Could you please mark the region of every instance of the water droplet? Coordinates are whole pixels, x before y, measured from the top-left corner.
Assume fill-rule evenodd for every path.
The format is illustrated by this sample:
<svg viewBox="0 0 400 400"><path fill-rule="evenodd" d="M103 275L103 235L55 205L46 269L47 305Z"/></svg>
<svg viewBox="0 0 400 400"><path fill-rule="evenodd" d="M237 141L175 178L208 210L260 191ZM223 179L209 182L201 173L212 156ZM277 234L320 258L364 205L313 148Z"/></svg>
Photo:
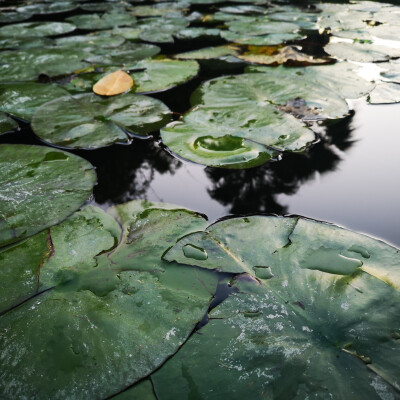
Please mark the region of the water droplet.
<svg viewBox="0 0 400 400"><path fill-rule="evenodd" d="M257 278L262 279L269 279L273 278L274 275L273 274L270 267L266 266L254 266L253 269Z"/></svg>
<svg viewBox="0 0 400 400"><path fill-rule="evenodd" d="M302 262L302 268L305 268L313 270L317 270L328 273L332 274L347 275L351 275L359 268L363 265L362 261L352 258L343 256L339 253L337 249L320 248L312 253L311 255Z"/></svg>
<svg viewBox="0 0 400 400"><path fill-rule="evenodd" d="M191 244L188 244L183 247L183 252L186 257L198 260L207 260L208 256L206 251L202 248L195 246Z"/></svg>
<svg viewBox="0 0 400 400"><path fill-rule="evenodd" d="M367 249L362 246L358 245L353 245L347 250L350 252L358 253L359 254L364 258L370 258L370 255Z"/></svg>

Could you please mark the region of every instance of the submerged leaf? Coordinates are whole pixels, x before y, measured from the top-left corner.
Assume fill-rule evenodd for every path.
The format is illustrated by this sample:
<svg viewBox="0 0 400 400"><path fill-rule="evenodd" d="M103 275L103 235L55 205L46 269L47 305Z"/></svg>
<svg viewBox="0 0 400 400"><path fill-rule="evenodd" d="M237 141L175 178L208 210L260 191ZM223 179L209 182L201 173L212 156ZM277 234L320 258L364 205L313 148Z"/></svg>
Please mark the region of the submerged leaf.
<svg viewBox="0 0 400 400"><path fill-rule="evenodd" d="M0 149L0 163L1 167L0 188L0 247L17 241L35 234L52 225L57 224L79 208L90 196L96 180L96 175L91 164L78 156L47 147L26 145L1 144Z"/></svg>
<svg viewBox="0 0 400 400"><path fill-rule="evenodd" d="M101 79L93 86L93 90L95 94L102 95L111 96L120 94L128 90L133 86L134 82L132 78L125 72L121 70L119 70L112 73L108 74Z"/></svg>
<svg viewBox="0 0 400 400"><path fill-rule="evenodd" d="M114 98L104 98L91 94L85 94L63 97L44 104L36 112L32 121L32 128L37 136L49 143L64 147L93 149L110 145L114 143L124 143L129 142L129 134L147 137L152 132L156 131L170 121L170 111L161 101L149 97L128 92Z"/></svg>

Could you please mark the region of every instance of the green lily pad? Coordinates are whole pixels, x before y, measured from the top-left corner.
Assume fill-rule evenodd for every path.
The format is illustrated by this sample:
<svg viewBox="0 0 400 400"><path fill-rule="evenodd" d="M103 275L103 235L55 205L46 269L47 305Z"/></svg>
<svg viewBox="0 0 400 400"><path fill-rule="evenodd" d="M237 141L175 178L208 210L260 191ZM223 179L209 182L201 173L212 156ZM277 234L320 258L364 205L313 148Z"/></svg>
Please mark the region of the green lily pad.
<svg viewBox="0 0 400 400"><path fill-rule="evenodd" d="M124 12L130 5L129 3L122 1L117 2L111 2L91 3L87 2L79 5L82 10L94 12L104 12L106 11L114 13L117 12Z"/></svg>
<svg viewBox="0 0 400 400"><path fill-rule="evenodd" d="M330 43L325 46L325 51L329 54L339 59L348 60L359 62L375 62L386 61L393 57L400 57L400 49L399 49L367 43Z"/></svg>
<svg viewBox="0 0 400 400"><path fill-rule="evenodd" d="M201 216L187 210L159 208L150 203L134 202L137 211L122 219L123 236L120 242L120 229L115 220L111 222L111 216L98 208L88 207L75 214L61 224L0 253L1 286L7 288L2 305L11 303L0 318L0 346L4 362L0 384L1 395L16 398L27 397L64 399L67 392L69 398L106 398L121 391L150 374L178 350L204 315L216 290L217 278L213 273L167 263L161 260L162 253L183 234L204 228L206 221ZM112 215L132 209L130 203L110 211ZM40 380L28 373L33 367ZM138 394L146 392L146 387L133 390ZM13 269L8 268L12 259Z"/></svg>
<svg viewBox="0 0 400 400"><path fill-rule="evenodd" d="M136 18L132 14L115 12L111 12L109 13L105 13L101 15L97 14L85 14L73 16L65 20L75 25L78 29L85 30L96 30L111 29L115 27L122 26L130 26L136 24Z"/></svg>
<svg viewBox="0 0 400 400"><path fill-rule="evenodd" d="M135 16L142 17L153 17L157 16L162 17L179 17L183 16L183 12L186 11L189 5L187 2L182 2L178 1L176 2L170 2L158 3L150 5L138 5L132 8L132 12Z"/></svg>
<svg viewBox="0 0 400 400"><path fill-rule="evenodd" d="M19 50L23 49L38 48L49 47L53 45L53 40L49 38L26 38L24 37L20 38L16 37L14 38L0 38L0 50L11 49L19 49Z"/></svg>
<svg viewBox="0 0 400 400"><path fill-rule="evenodd" d="M7 23L20 22L28 19L32 17L34 13L28 12L22 12L8 11L4 12L0 11L0 23Z"/></svg>
<svg viewBox="0 0 400 400"><path fill-rule="evenodd" d="M172 123L161 130L161 136L164 143L172 152L188 160L211 166L238 168L250 167L264 163L273 157L278 156L276 150L301 151L315 140L315 134L296 118L281 111L269 101L264 76L260 74L254 80L251 73L237 76L224 77L205 82L192 96L192 104L202 104L185 114L182 121Z"/></svg>
<svg viewBox="0 0 400 400"><path fill-rule="evenodd" d="M167 59L153 60L149 59L147 60L139 61L134 68L145 70L132 73L131 75L135 83L135 87L132 89L138 92L151 92L167 90L185 82L195 77L199 71L199 64L195 61L184 61Z"/></svg>
<svg viewBox="0 0 400 400"><path fill-rule="evenodd" d="M0 81L6 82L19 81L29 81L36 80L41 73L49 76L56 76L70 74L76 71L87 68L89 64L82 61L85 56L85 52L73 49L39 48L33 48L20 51L3 51L0 62Z"/></svg>
<svg viewBox="0 0 400 400"><path fill-rule="evenodd" d="M174 43L174 38L173 36L183 29L185 29L190 23L184 18L146 18L141 20L138 26L142 30L140 34L140 38L141 40L153 43Z"/></svg>
<svg viewBox="0 0 400 400"><path fill-rule="evenodd" d="M174 58L188 60L206 60L215 59L228 56L234 56L238 54L239 48L235 46L231 45L225 45L223 46L208 47L175 55Z"/></svg>
<svg viewBox="0 0 400 400"><path fill-rule="evenodd" d="M137 61L151 57L159 53L160 51L160 47L154 45L141 43L125 43L115 48L95 48L91 49L91 53L85 57L85 60L94 64L100 65L123 66L127 68L135 67Z"/></svg>
<svg viewBox="0 0 400 400"><path fill-rule="evenodd" d="M369 81L359 75L359 67L353 63L341 62L335 64L320 66L298 67L287 67L281 66L274 68L259 66L247 66L245 72L263 72L274 78L278 82L284 80L290 80L295 81L297 85L301 86L313 81L317 82L321 85L329 88L344 98L349 99L356 99L366 95L372 91L376 84Z"/></svg>
<svg viewBox="0 0 400 400"><path fill-rule="evenodd" d="M295 33L299 30L299 26L293 23L287 22L273 21L266 17L264 18L256 18L250 17L246 21L245 19L235 21L235 20L227 22L228 29L233 32L244 35L253 36L272 34Z"/></svg>
<svg viewBox="0 0 400 400"><path fill-rule="evenodd" d="M206 82L199 87L192 95L192 104L218 105L218 107L241 107L244 103L265 106L273 104L281 109L301 116L304 120L327 119L335 119L342 118L348 114L348 106L345 100L327 87L322 85L318 82L311 82L293 80L292 76L281 74L282 79L276 81L272 68L272 73L243 74L241 75L217 78Z"/></svg>
<svg viewBox="0 0 400 400"><path fill-rule="evenodd" d="M126 38L117 35L113 35L107 32L96 32L85 35L69 36L57 39L56 44L57 47L78 48L88 48L95 47L112 48L117 47L123 44Z"/></svg>
<svg viewBox="0 0 400 400"><path fill-rule="evenodd" d="M75 26L69 23L57 22L26 22L28 23L23 23L8 25L4 26L0 28L0 36L7 37L38 37L53 36L65 34L73 31L77 28Z"/></svg>
<svg viewBox="0 0 400 400"><path fill-rule="evenodd" d="M187 40L200 39L204 40L209 39L215 39L219 38L222 31L218 29L214 28L193 27L189 27L181 30L177 33L174 35L177 39L182 40Z"/></svg>
<svg viewBox="0 0 400 400"><path fill-rule="evenodd" d="M154 393L151 381L150 379L146 379L140 382L127 390L113 397L113 399L118 400L157 400Z"/></svg>
<svg viewBox="0 0 400 400"><path fill-rule="evenodd" d="M117 96L106 98L92 94L83 94L58 98L41 106L36 112L32 120L32 129L39 138L54 145L73 148L81 148L92 149L106 146L116 143L126 143L130 141L129 135L134 135L146 137L152 132L156 131L170 121L170 110L161 101L149 97L128 92Z"/></svg>
<svg viewBox="0 0 400 400"><path fill-rule="evenodd" d="M304 36L299 33L277 33L265 35L257 36L245 35L233 32L228 30L229 31L221 31L221 36L226 40L230 42L247 45L264 46L273 46L278 45L284 43L288 41L297 40L304 38Z"/></svg>
<svg viewBox="0 0 400 400"><path fill-rule="evenodd" d="M11 132L18 129L19 127L18 123L13 119L6 114L2 112L0 112L0 135Z"/></svg>
<svg viewBox="0 0 400 400"><path fill-rule="evenodd" d="M34 4L18 7L16 11L21 12L31 13L37 15L44 15L62 13L70 12L78 8L79 5L75 2L71 1L59 1L52 3L44 3Z"/></svg>
<svg viewBox="0 0 400 400"><path fill-rule="evenodd" d="M10 114L25 121L30 121L37 109L39 107L43 104L60 97L67 95L67 91L54 84L24 83L4 83L0 85L0 110Z"/></svg>
<svg viewBox="0 0 400 400"><path fill-rule="evenodd" d="M25 145L1 144L0 148L1 160L0 211L0 246L4 246L35 234L63 220L80 207L90 196L96 180L96 175L90 163L75 155L46 147Z"/></svg>
<svg viewBox="0 0 400 400"><path fill-rule="evenodd" d="M186 236L166 254L166 259L175 259L178 251L184 263L203 267L252 274L239 276L232 283L234 291L227 299L210 312L208 323L183 346L181 350L151 377L158 399L181 399L193 397L219 399L230 393L232 399L296 398L369 399L398 398L400 370L399 364L400 272L400 251L380 241L334 226L301 218L263 217L250 217L226 220L212 225L203 232ZM209 258L194 257L191 248L201 252Z"/></svg>

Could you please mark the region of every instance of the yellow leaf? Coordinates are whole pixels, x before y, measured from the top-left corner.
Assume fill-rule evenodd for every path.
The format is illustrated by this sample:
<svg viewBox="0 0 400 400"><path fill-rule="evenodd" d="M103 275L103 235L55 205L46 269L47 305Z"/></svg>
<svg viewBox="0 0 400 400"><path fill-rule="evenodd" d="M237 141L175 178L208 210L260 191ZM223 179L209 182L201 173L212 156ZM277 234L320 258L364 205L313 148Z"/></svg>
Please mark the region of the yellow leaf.
<svg viewBox="0 0 400 400"><path fill-rule="evenodd" d="M128 90L133 86L134 82L132 78L125 72L121 70L119 70L105 76L101 79L93 86L93 90L95 94L109 96L116 95L120 94Z"/></svg>

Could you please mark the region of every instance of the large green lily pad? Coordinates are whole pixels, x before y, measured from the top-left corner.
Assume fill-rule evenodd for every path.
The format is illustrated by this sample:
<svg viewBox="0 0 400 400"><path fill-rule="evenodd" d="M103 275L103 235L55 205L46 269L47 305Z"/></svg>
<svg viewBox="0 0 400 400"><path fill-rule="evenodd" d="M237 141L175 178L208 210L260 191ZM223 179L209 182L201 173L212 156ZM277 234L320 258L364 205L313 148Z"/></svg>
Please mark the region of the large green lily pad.
<svg viewBox="0 0 400 400"><path fill-rule="evenodd" d="M39 47L25 50L4 51L0 60L0 81L6 82L19 81L29 81L36 80L39 75L43 74L51 77L56 76L69 74L86 68L91 65L83 61L85 57L85 52L79 49L47 48L44 49Z"/></svg>
<svg viewBox="0 0 400 400"><path fill-rule="evenodd" d="M291 80L299 86L307 85L311 82L316 82L323 87L326 87L346 99L356 99L366 95L372 91L375 86L375 83L368 81L360 75L360 69L358 65L346 62L339 62L331 65L302 67L298 68L280 66L276 68L272 68L259 66L247 66L245 72L262 72L267 74L278 82L281 81Z"/></svg>
<svg viewBox="0 0 400 400"><path fill-rule="evenodd" d="M273 69L271 74L246 74L217 78L206 82L200 86L192 96L192 103L209 105L216 104L220 107L238 106L244 103L267 105L274 104L282 109L290 111L306 120L341 119L349 113L346 101L332 90L318 82L310 81L301 81L300 84L289 75L279 74L282 78L277 82L274 76Z"/></svg>
<svg viewBox="0 0 400 400"><path fill-rule="evenodd" d="M57 47L78 48L89 48L93 47L112 48L120 46L125 40L122 36L114 35L108 32L95 32L85 35L69 36L57 39L56 42Z"/></svg>
<svg viewBox="0 0 400 400"><path fill-rule="evenodd" d="M23 12L35 14L40 15L44 15L62 13L70 12L78 8L79 4L73 1L58 1L51 3L44 3L32 4L24 6L18 7L17 10L19 12Z"/></svg>
<svg viewBox="0 0 400 400"><path fill-rule="evenodd" d="M41 48L46 47L52 46L53 40L49 38L43 37L29 38L19 37L5 38L1 37L0 40L0 50L13 49L27 49L41 47Z"/></svg>
<svg viewBox="0 0 400 400"><path fill-rule="evenodd" d="M0 28L0 36L11 37L37 37L54 36L64 34L71 32L77 28L73 24L61 22L26 22L28 23L23 23L8 25L4 26Z"/></svg>
<svg viewBox="0 0 400 400"><path fill-rule="evenodd" d="M164 257L169 260L178 259L185 264L247 274L240 276L231 282L236 292L210 312L208 323L184 345L182 349L158 371L152 377L157 399L178 399L193 398L218 399L228 395L233 399L249 398L298 399L310 398L355 399L398 399L400 386L399 376L400 336L398 321L400 317L400 251L380 241L331 225L299 218L265 217L236 218L216 223L204 231L184 237Z"/></svg>
<svg viewBox="0 0 400 400"><path fill-rule="evenodd" d="M202 104L188 112L181 121L172 123L160 131L164 143L172 152L183 158L199 163L212 166L236 168L252 167L264 163L277 155L276 150L301 151L315 140L315 134L296 118L283 112L277 106L273 105L268 97L269 85L275 85L272 79L268 80L267 75L259 74L253 80L253 74L243 74L243 75L224 77L205 82L192 96L192 104Z"/></svg>
<svg viewBox="0 0 400 400"><path fill-rule="evenodd" d="M0 85L0 110L8 113L25 121L30 121L32 118L38 107L45 103L68 94L68 92L54 84L26 83L4 83Z"/></svg>
<svg viewBox="0 0 400 400"><path fill-rule="evenodd" d="M19 127L17 122L6 114L2 112L0 112L0 135L16 130Z"/></svg>
<svg viewBox="0 0 400 400"><path fill-rule="evenodd" d="M91 164L79 157L62 151L40 146L3 144L0 147L1 180L0 189L0 247L35 234L63 220L80 207L90 196L96 180L96 175Z"/></svg>
<svg viewBox="0 0 400 400"><path fill-rule="evenodd" d="M132 14L126 13L121 13L117 11L115 12L105 13L101 15L97 14L87 14L77 15L67 18L67 21L75 25L78 29L87 30L96 30L111 29L115 27L122 26L130 26L136 24L136 18Z"/></svg>
<svg viewBox="0 0 400 400"><path fill-rule="evenodd" d="M161 101L149 97L128 92L114 97L105 98L89 93L72 96L65 96L42 105L36 112L32 120L32 130L43 140L52 144L65 147L91 149L110 145L114 143L129 143L129 134L146 137L151 133L159 129L170 121L170 110Z"/></svg>
<svg viewBox="0 0 400 400"><path fill-rule="evenodd" d="M2 375L0 379L0 393L7 398L35 397L39 399L72 399L105 398L121 391L149 374L177 351L206 312L216 288L217 278L215 274L190 267L184 268L161 260L162 253L183 234L204 228L206 221L195 213L177 208L143 202L134 202L109 211L122 222L122 231L111 215L95 207L88 207L75 214L61 224L52 228L0 253L1 286L7 289L2 299L3 314L0 318L0 346L3 357ZM9 268L11 259L13 268Z"/></svg>

